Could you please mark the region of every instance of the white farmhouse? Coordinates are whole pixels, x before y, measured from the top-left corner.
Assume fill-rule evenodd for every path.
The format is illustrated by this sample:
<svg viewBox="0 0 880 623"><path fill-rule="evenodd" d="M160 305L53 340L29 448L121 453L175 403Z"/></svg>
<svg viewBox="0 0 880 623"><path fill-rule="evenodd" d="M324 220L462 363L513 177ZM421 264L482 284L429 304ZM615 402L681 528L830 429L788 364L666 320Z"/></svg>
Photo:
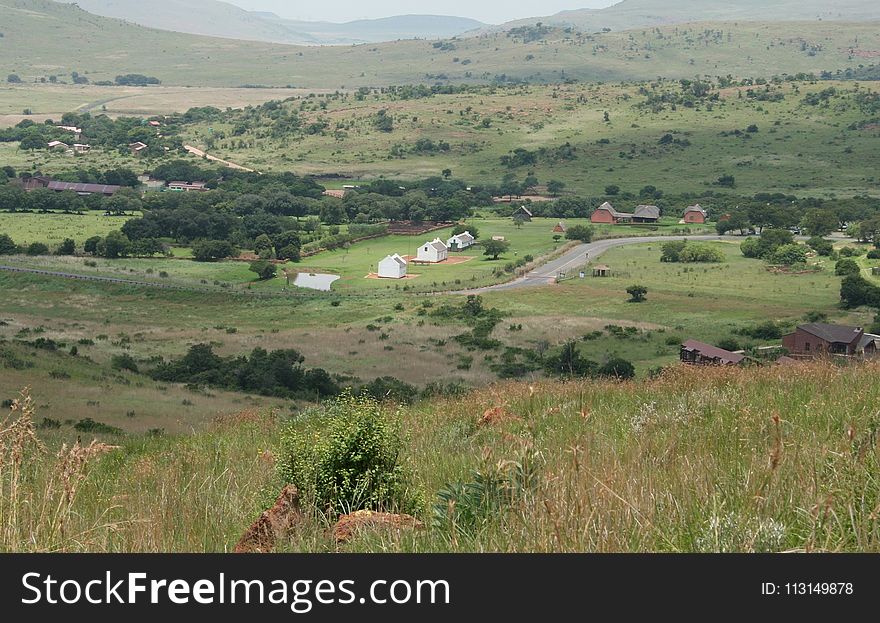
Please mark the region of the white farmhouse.
<svg viewBox="0 0 880 623"><path fill-rule="evenodd" d="M465 231L448 239L446 246L453 251L466 249L475 243L475 239L473 235L471 235L469 231Z"/></svg>
<svg viewBox="0 0 880 623"><path fill-rule="evenodd" d="M432 241L426 243L419 248L417 255L417 262L436 263L442 262L448 259L448 248L438 237Z"/></svg>
<svg viewBox="0 0 880 623"><path fill-rule="evenodd" d="M407 263L405 259L398 254L389 255L379 262L378 267L378 276L382 278L403 279L407 273Z"/></svg>

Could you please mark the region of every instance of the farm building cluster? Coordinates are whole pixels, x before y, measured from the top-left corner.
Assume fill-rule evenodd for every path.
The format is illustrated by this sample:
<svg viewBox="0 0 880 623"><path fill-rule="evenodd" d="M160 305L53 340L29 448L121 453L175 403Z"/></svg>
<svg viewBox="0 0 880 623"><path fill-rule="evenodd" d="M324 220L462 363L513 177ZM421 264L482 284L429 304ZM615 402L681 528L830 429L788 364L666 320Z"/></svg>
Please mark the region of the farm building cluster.
<svg viewBox="0 0 880 623"><path fill-rule="evenodd" d="M865 333L864 328L823 323L811 323L798 326L795 331L782 337L781 348L786 353L775 358L777 364L788 364L800 361L827 357L840 358L873 358L880 352L880 335ZM693 365L739 365L751 360L744 351L733 352L708 344L693 340L688 340L681 345L680 358L682 363ZM761 349L777 355L780 350L776 347Z"/></svg>
<svg viewBox="0 0 880 623"><path fill-rule="evenodd" d="M660 222L661 212L659 207L652 205L637 205L633 212L620 212L609 202L605 202L593 211L590 218L592 223L597 224L648 224ZM686 224L705 224L708 219L708 214L700 205L697 204L686 208L679 222Z"/></svg>
<svg viewBox="0 0 880 623"><path fill-rule="evenodd" d="M46 189L58 192L73 192L80 196L99 195L110 197L120 191L123 187L118 185L86 183L59 181L47 176L34 176L25 178L17 178L9 183L15 184L27 191L39 189ZM153 179L145 175L137 178L146 191L197 192L202 192L210 190L207 186L207 182L196 181L192 182L180 181L173 181L167 182Z"/></svg>
<svg viewBox="0 0 880 623"><path fill-rule="evenodd" d="M409 259L396 253L387 256L379 262L377 276L384 279L403 279L407 277L407 271L409 263L418 264L438 264L448 260L450 251L462 251L474 245L476 241L475 237L468 231L453 235L445 242L438 237L423 244L418 248L416 256Z"/></svg>

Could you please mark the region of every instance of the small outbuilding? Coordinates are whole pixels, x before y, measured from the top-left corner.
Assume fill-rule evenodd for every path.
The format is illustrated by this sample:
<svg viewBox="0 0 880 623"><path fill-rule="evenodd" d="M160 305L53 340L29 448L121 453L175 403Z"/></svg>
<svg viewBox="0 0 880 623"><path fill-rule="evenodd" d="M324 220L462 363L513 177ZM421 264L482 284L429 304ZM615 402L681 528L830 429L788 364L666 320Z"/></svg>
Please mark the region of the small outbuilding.
<svg viewBox="0 0 880 623"><path fill-rule="evenodd" d="M130 144L129 145L129 149L132 155L137 157L141 157L147 153L148 146L141 142L135 142Z"/></svg>
<svg viewBox="0 0 880 623"><path fill-rule="evenodd" d="M563 234L567 232L567 228L563 221L560 221L553 229L553 233Z"/></svg>
<svg viewBox="0 0 880 623"><path fill-rule="evenodd" d="M437 237L432 241L426 243L419 248L417 255L417 261L427 263L438 263L448 260L448 248L444 242Z"/></svg>
<svg viewBox="0 0 880 623"><path fill-rule="evenodd" d="M680 354L680 359L682 363L694 365L737 365L741 363L745 360L745 355L729 351L707 344L693 340L689 340L682 344Z"/></svg>
<svg viewBox="0 0 880 623"><path fill-rule="evenodd" d="M51 150L64 151L69 150L69 145L61 141L54 140L48 143L47 148Z"/></svg>
<svg viewBox="0 0 880 623"><path fill-rule="evenodd" d="M611 270L609 266L602 264L592 267L592 277L607 277L611 275Z"/></svg>
<svg viewBox="0 0 880 623"><path fill-rule="evenodd" d="M471 247L475 242L475 237L468 231L466 231L449 238L446 245L450 251L459 251Z"/></svg>
<svg viewBox="0 0 880 623"><path fill-rule="evenodd" d="M683 218L684 223L689 224L705 224L707 220L707 212L698 204L687 207L684 213Z"/></svg>
<svg viewBox="0 0 880 623"><path fill-rule="evenodd" d="M515 220L519 220L525 222L530 222L533 217L533 213L529 209L524 206L521 206L515 210L512 215Z"/></svg>
<svg viewBox="0 0 880 623"><path fill-rule="evenodd" d="M401 279L406 277L407 273L407 263L405 259L398 254L395 254L387 256L378 263L378 274L379 278Z"/></svg>

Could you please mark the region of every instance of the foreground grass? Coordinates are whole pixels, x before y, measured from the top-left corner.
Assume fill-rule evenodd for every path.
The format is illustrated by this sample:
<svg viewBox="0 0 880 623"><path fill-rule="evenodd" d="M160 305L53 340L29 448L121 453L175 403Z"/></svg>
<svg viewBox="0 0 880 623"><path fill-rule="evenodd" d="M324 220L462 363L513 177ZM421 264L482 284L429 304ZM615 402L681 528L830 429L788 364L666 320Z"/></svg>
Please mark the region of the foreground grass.
<svg viewBox="0 0 880 623"><path fill-rule="evenodd" d="M455 400L431 402L392 413L401 422L405 443L403 458L427 503L421 514L429 529L397 536L371 534L346 547L359 551L684 551L880 551L877 416L880 363L847 367L818 363L793 367L721 370L676 368L654 381L639 383L545 383L496 385ZM101 458L83 483L66 525L67 537L32 541L26 532L1 544L3 549L86 551L227 551L281 485L273 471L280 424L274 417L251 412L217 422L211 430L186 437L132 440ZM509 503L495 505L472 524L430 528L437 491L452 483L508 474L512 469L530 474L529 484L518 487ZM329 522L315 518L281 549L320 551L336 549L325 535ZM22 485L40 492L54 463L44 458L29 464ZM477 423L485 409L501 406L509 415L503 423L481 427Z"/></svg>

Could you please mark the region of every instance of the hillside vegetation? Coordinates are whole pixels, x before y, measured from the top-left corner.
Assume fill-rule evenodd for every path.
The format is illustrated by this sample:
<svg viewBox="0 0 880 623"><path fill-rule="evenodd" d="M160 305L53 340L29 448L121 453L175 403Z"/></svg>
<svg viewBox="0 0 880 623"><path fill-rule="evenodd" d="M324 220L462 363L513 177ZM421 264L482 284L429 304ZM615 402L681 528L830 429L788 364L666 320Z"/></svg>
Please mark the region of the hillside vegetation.
<svg viewBox="0 0 880 623"><path fill-rule="evenodd" d="M750 552L795 551L880 551L876 404L880 396L877 363L847 367L816 363L786 368L715 370L678 368L648 383L583 382L499 385L460 398L382 412L391 432L399 427L402 444L397 473L407 487L400 500L416 501L415 513L428 526L424 531L365 535L341 549L360 551L583 551ZM146 438L124 441L119 449L95 448L69 507L59 505L63 531L38 521L33 509L63 492L46 490L59 466L49 455L25 454L25 479L14 497L4 488L2 504L19 509L15 523L4 525L1 549L47 551L227 551L284 484L276 469L285 459L280 433L290 425L265 413L249 412L217 422L210 430L187 437ZM325 533L334 520L315 509L280 550L324 551L338 548ZM308 430L321 439L320 412L293 422L293 430Z"/></svg>
<svg viewBox="0 0 880 623"><path fill-rule="evenodd" d="M880 19L880 7L872 0L747 0L677 0L673 2L662 0L624 0L607 8L598 10L584 9L564 11L551 16L514 21L501 26L502 28L541 21L546 24L569 25L596 30L607 28L622 30L642 27L711 20L738 21L855 21Z"/></svg>
<svg viewBox="0 0 880 623"><path fill-rule="evenodd" d="M553 179L564 182L570 191L599 196L609 184L633 192L648 184L667 192L700 192L713 187L720 176L734 175L739 192L875 194L877 190L877 122L880 117L880 101L875 85L810 80L733 82L726 78L699 82L654 81L644 85L577 85L470 88L455 90L404 88L294 100L218 115L183 130L185 141L204 146L216 155L264 171L290 168L307 173L369 179L380 176L407 178L435 175L448 168L456 178L496 184L509 174L520 180L534 174L542 185ZM47 155L45 167L61 160ZM386 126L377 126L378 115L383 115Z"/></svg>
<svg viewBox="0 0 880 623"><path fill-rule="evenodd" d="M70 82L69 74L75 71L92 81L112 81L116 76L134 73L155 77L168 85L217 86L259 85L334 88L429 82L484 82L518 80L557 82L567 79L590 80L614 80L715 75L752 76L855 68L880 51L880 34L873 23L735 23L713 22L626 32L582 33L575 29L527 28L517 31L440 41L407 41L339 47L304 47L230 40L154 30L87 13L78 7L44 0L0 0L0 70L29 82L54 75ZM36 39L42 42L37 50L30 43Z"/></svg>

